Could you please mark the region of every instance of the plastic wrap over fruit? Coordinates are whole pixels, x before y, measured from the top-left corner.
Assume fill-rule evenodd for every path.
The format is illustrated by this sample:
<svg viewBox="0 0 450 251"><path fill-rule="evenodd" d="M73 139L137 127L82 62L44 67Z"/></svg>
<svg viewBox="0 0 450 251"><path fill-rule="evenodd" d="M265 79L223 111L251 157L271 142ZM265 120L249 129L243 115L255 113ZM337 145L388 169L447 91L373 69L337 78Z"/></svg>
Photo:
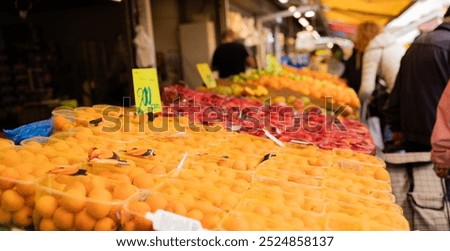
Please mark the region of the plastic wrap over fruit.
<svg viewBox="0 0 450 251"><path fill-rule="evenodd" d="M53 130L52 123L52 119L48 119L46 120L39 121L24 125L14 129L10 130L4 130L6 137L12 140L17 144L18 144L23 140L33 137L40 136L50 136Z"/></svg>

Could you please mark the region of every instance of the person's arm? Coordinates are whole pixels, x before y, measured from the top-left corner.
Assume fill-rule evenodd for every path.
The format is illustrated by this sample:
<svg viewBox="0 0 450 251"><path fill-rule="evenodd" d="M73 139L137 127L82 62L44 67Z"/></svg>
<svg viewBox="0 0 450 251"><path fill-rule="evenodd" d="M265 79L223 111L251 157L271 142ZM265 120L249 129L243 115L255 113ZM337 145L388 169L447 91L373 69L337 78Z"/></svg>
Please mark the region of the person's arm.
<svg viewBox="0 0 450 251"><path fill-rule="evenodd" d="M431 141L432 146L431 159L435 166L435 170L438 176L445 177L447 173L450 168L450 108L450 86L447 82L447 86L442 95L438 104L436 120L432 134ZM438 173L438 169L442 169L439 171L443 173Z"/></svg>
<svg viewBox="0 0 450 251"><path fill-rule="evenodd" d="M372 94L375 88L376 77L377 75L377 70L381 59L382 49L373 49L365 51L363 58L362 70L361 83L360 89L358 94L362 102L368 100Z"/></svg>

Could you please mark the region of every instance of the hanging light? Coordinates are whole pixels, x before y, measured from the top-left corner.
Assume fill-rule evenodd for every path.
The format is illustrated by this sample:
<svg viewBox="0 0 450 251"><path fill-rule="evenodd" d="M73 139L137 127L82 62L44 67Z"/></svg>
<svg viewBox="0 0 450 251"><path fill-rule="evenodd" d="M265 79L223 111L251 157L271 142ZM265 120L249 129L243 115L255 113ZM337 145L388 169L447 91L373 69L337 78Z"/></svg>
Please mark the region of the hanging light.
<svg viewBox="0 0 450 251"><path fill-rule="evenodd" d="M293 5L291 6L287 9L291 12L295 12L297 8L297 7Z"/></svg>
<svg viewBox="0 0 450 251"><path fill-rule="evenodd" d="M315 16L315 12L311 10L305 12L305 17L310 18Z"/></svg>
<svg viewBox="0 0 450 251"><path fill-rule="evenodd" d="M283 23L282 22L282 18L280 17L276 17L276 22L279 24Z"/></svg>
<svg viewBox="0 0 450 251"><path fill-rule="evenodd" d="M302 17L298 19L298 22L304 27L308 27L309 25L309 23L307 19L303 17Z"/></svg>
<svg viewBox="0 0 450 251"><path fill-rule="evenodd" d="M279 0L280 3L285 4L289 2L289 0Z"/></svg>
<svg viewBox="0 0 450 251"><path fill-rule="evenodd" d="M293 17L298 18L302 17L301 16L301 13L299 11L295 11L293 14Z"/></svg>

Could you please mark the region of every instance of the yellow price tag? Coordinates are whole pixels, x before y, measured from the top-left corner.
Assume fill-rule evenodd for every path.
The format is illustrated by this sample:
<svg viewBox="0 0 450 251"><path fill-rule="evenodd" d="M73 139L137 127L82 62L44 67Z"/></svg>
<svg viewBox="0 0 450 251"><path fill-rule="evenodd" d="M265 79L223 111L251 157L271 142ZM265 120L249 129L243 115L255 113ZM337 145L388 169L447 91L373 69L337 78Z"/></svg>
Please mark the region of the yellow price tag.
<svg viewBox="0 0 450 251"><path fill-rule="evenodd" d="M162 110L157 73L155 68L142 68L140 69L132 69L132 73L134 90L136 106L136 113L139 114L150 112L154 113L161 112Z"/></svg>
<svg viewBox="0 0 450 251"><path fill-rule="evenodd" d="M217 86L216 82L213 77L210 69L209 65L205 63L201 63L203 64L197 64L196 66L199 73L203 81L207 87L208 88L214 88Z"/></svg>

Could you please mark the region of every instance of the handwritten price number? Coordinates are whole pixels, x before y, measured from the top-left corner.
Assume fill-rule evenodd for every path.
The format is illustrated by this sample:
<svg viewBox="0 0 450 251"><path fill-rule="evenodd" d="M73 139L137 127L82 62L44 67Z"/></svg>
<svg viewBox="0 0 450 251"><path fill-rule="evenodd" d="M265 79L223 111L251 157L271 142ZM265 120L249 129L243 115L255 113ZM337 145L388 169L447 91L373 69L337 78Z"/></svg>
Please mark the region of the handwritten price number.
<svg viewBox="0 0 450 251"><path fill-rule="evenodd" d="M318 237L300 236L295 237L295 236L288 237L270 236L261 236L259 239L259 246L308 246L306 247L313 246L330 246L334 238L333 236L322 236Z"/></svg>

